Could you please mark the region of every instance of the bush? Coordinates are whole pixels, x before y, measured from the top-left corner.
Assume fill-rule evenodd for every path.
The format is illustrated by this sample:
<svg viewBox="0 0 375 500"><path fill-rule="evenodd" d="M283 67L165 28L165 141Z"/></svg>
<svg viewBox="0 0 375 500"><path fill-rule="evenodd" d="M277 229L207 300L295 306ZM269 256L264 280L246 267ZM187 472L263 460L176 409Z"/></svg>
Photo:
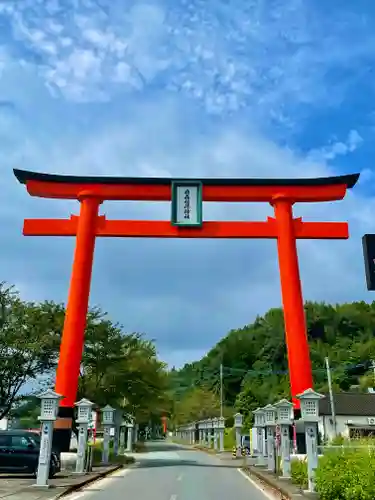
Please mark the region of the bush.
<svg viewBox="0 0 375 500"><path fill-rule="evenodd" d="M375 454L374 449L359 443L357 447L353 446L347 446L335 451L327 451L325 455L320 458L318 467L316 471L316 489L320 496L321 500L375 500Z"/></svg>
<svg viewBox="0 0 375 500"><path fill-rule="evenodd" d="M110 446L109 455L109 464L123 464L123 465L131 463L135 461L133 457L129 457L125 455L115 455L113 452L113 446ZM92 445L93 460L92 462L93 466L97 466L101 464L102 458L102 442L98 442L94 444L96 445Z"/></svg>
<svg viewBox="0 0 375 500"><path fill-rule="evenodd" d="M234 428L226 428L224 432L224 449L232 451L233 447L236 446L235 433Z"/></svg>
<svg viewBox="0 0 375 500"><path fill-rule="evenodd" d="M291 463L291 474L292 482L302 489L307 489L308 485L307 462L306 458L305 460L294 459Z"/></svg>
<svg viewBox="0 0 375 500"><path fill-rule="evenodd" d="M335 446L339 445L343 445L347 443L348 441L348 440L344 438L341 434L338 434L335 438L334 437L330 443L330 445Z"/></svg>

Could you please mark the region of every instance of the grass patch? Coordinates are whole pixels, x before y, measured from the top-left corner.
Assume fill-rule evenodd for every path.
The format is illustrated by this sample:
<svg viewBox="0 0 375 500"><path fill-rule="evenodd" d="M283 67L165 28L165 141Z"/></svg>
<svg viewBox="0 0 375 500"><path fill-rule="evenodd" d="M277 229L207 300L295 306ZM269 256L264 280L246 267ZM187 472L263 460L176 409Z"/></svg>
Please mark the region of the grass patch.
<svg viewBox="0 0 375 500"><path fill-rule="evenodd" d="M135 458L124 455L115 455L113 451L113 446L110 446L109 455L109 465L125 465L130 464L135 462ZM91 445L92 449L93 457L92 462L93 466L100 466L102 462L102 458L103 442L97 442L93 445Z"/></svg>

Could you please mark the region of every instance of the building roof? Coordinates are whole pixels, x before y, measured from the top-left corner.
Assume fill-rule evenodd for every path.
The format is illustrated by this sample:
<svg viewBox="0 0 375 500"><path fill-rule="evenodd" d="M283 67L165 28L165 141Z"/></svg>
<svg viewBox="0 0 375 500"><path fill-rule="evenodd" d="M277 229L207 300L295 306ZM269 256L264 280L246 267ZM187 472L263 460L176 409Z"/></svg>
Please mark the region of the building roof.
<svg viewBox="0 0 375 500"><path fill-rule="evenodd" d="M336 415L347 416L375 416L375 394L367 393L341 392L343 393L335 393L333 396ZM319 401L319 411L321 415L331 415L331 408L329 394L324 394L325 398Z"/></svg>
<svg viewBox="0 0 375 500"><path fill-rule="evenodd" d="M59 175L14 169L14 174L20 183L25 184L29 181L35 181L59 183L72 184L101 184L112 185L127 184L140 185L144 184L153 185L171 185L172 181L191 182L200 182L206 186L323 186L344 184L348 188L352 188L356 183L359 177L359 173L339 176L314 178L273 179L271 178L264 179L258 178L174 178L152 177L110 177Z"/></svg>

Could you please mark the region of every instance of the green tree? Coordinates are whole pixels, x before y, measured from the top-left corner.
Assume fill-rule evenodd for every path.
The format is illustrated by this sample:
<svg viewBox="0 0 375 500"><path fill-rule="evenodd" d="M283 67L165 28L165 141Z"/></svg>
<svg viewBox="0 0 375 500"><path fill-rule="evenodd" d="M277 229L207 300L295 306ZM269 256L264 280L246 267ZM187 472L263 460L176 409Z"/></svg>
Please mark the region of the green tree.
<svg viewBox="0 0 375 500"><path fill-rule="evenodd" d="M257 317L253 323L236 330L232 330L221 340L200 360L186 365L180 370L175 370L170 375L171 397L178 402L191 387L201 387L214 393L218 392L220 363L224 364L224 405L230 408L240 410L246 415L257 406L262 406L283 397L290 399L289 379L283 316L282 309L270 309L263 317ZM358 302L332 305L324 303L306 302L305 307L307 326L307 331L315 385L317 391L327 391L327 382L324 358L328 355L331 364L333 385L335 392L349 390L351 386L360 386L362 391L374 386L370 360L375 359L375 302L368 304L362 301Z"/></svg>
<svg viewBox="0 0 375 500"><path fill-rule="evenodd" d="M59 339L59 315L61 311L59 307L52 303L47 302L40 304L29 302L23 302L16 291L2 282L0 286L0 303L3 314L0 326L0 418L6 416L19 398L21 389L27 384L31 384L37 382L40 376L48 374L56 365L56 356Z"/></svg>
<svg viewBox="0 0 375 500"><path fill-rule="evenodd" d="M100 407L108 403L118 407L124 407L125 413L131 413L144 420L153 415L170 410L170 400L168 394L168 376L164 364L158 359L154 343L138 333L127 334L123 332L121 326L112 322L100 308L92 308L88 312L84 351L81 367L78 397L87 397ZM13 407L13 414L23 419L25 426L34 421L39 402L35 397L25 401L25 386L32 393L52 384L57 364L65 314L64 305L48 301L38 303L22 301L19 295L12 287L2 283L0 287L0 320L0 418L6 416Z"/></svg>
<svg viewBox="0 0 375 500"><path fill-rule="evenodd" d="M196 387L198 388L193 388L186 392L181 400L175 402L173 417L173 420L176 425L184 423L203 419L208 417L219 416L220 414L220 401L216 394L204 388Z"/></svg>
<svg viewBox="0 0 375 500"><path fill-rule="evenodd" d="M81 372L79 386L79 397L87 397L93 401L99 406L110 404L116 407L122 407L126 413L136 415L138 419L147 420L153 411L163 411L168 399L166 393L168 386L167 375L164 364L158 360L155 345L138 333L124 334L120 326L111 322L100 308L95 308L89 312L86 331L85 345L81 367Z"/></svg>

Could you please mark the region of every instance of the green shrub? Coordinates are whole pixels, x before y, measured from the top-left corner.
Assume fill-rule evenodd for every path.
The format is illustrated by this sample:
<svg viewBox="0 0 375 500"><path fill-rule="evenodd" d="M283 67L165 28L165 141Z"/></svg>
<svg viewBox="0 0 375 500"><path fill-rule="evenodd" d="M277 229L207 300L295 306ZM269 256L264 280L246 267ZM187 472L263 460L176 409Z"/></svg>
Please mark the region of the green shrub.
<svg viewBox="0 0 375 500"><path fill-rule="evenodd" d="M282 459L281 455L276 455L276 473L277 475L281 475L282 473Z"/></svg>
<svg viewBox="0 0 375 500"><path fill-rule="evenodd" d="M235 434L234 428L226 428L224 432L224 449L232 451L233 447L236 445Z"/></svg>
<svg viewBox="0 0 375 500"><path fill-rule="evenodd" d="M330 445L334 446L338 445L342 445L346 444L348 440L344 438L341 434L338 434L335 438L334 437L330 443Z"/></svg>
<svg viewBox="0 0 375 500"><path fill-rule="evenodd" d="M316 471L316 489L320 496L321 500L375 500L375 454L373 449L366 446L358 447L352 446L344 447L338 450L327 451L324 456L320 458L318 467Z"/></svg>
<svg viewBox="0 0 375 500"><path fill-rule="evenodd" d="M123 465L131 463L135 461L133 457L129 457L125 455L115 455L113 452L113 447L110 446L109 455L109 463L112 464L123 464ZM96 442L95 445L91 445L92 447L93 458L92 462L93 466L97 466L101 464L102 458L102 452L103 446L102 442Z"/></svg>
<svg viewBox="0 0 375 500"><path fill-rule="evenodd" d="M291 461L291 474L292 482L302 489L307 489L308 485L307 463L307 459L303 460L295 459Z"/></svg>

